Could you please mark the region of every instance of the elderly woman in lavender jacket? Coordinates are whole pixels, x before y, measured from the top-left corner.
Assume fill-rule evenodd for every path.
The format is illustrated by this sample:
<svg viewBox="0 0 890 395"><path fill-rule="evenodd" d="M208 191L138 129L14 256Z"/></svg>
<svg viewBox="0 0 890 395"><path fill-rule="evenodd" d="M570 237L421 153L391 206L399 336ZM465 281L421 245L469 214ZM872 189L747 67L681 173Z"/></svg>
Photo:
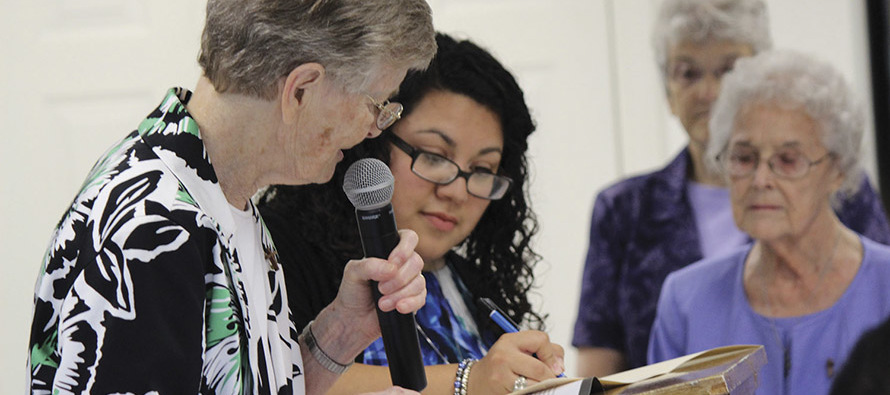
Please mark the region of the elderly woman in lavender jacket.
<svg viewBox="0 0 890 395"><path fill-rule="evenodd" d="M877 243L845 226L831 208L838 198L854 192L863 175L858 163L864 115L840 74L833 67L797 52L766 52L737 62L735 69L726 76L710 122L712 134L707 153L714 166L727 177L734 220L740 229L751 235L755 242L727 255L701 261L668 276L663 287L648 350L649 362L656 362L718 346L733 344L764 344L769 362L760 370L758 394L827 394L835 372L841 368L859 336L890 315L890 247Z"/></svg>

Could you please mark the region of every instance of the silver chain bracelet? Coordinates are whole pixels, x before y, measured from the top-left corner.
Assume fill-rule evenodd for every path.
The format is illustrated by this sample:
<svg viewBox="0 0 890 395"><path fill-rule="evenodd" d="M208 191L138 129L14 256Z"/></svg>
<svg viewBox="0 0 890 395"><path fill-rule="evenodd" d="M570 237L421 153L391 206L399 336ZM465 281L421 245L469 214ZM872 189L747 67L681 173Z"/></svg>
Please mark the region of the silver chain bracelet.
<svg viewBox="0 0 890 395"><path fill-rule="evenodd" d="M319 346L317 340L312 332L311 327L314 321L310 321L299 336L298 341L308 348L311 354L316 360L321 365L328 370L339 375L344 373L349 367L353 365L354 361L351 361L347 364L342 364L334 360L323 351Z"/></svg>

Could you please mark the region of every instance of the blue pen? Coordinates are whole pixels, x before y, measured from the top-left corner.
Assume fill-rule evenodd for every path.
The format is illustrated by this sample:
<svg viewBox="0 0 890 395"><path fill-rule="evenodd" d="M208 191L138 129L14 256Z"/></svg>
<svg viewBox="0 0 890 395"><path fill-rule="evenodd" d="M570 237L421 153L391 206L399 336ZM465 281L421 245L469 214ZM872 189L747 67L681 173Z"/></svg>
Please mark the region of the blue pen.
<svg viewBox="0 0 890 395"><path fill-rule="evenodd" d="M490 310L489 317L502 329L507 333L511 333L518 332L518 325L514 322L489 298L479 298L480 302L488 309ZM556 377L565 377L565 373L561 373Z"/></svg>

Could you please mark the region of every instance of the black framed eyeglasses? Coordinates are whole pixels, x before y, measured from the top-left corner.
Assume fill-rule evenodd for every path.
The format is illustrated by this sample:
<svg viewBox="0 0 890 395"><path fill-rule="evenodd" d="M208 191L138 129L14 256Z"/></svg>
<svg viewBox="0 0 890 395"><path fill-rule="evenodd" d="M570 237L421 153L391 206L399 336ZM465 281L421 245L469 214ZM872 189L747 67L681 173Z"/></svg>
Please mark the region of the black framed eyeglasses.
<svg viewBox="0 0 890 395"><path fill-rule="evenodd" d="M465 172L453 161L443 156L413 147L392 132L386 134L392 143L412 158L411 169L414 174L427 181L440 185L448 185L460 177L466 179L467 193L480 198L490 200L497 200L503 198L512 185L512 180L508 177L495 174L485 169L481 169L470 172Z"/></svg>
<svg viewBox="0 0 890 395"><path fill-rule="evenodd" d="M387 100L381 103L376 100L370 95L366 95L375 107L379 110L376 122L377 128L382 131L387 129L400 119L403 109L402 104L395 102L391 102Z"/></svg>
<svg viewBox="0 0 890 395"><path fill-rule="evenodd" d="M806 176L811 168L821 163L827 159L833 157L833 153L829 152L818 159L812 161L797 149L784 149L770 156L766 162L772 173L779 177L787 179L798 179ZM751 147L735 147L718 155L717 160L722 163L730 177L745 177L754 173L759 165L761 160L759 152Z"/></svg>

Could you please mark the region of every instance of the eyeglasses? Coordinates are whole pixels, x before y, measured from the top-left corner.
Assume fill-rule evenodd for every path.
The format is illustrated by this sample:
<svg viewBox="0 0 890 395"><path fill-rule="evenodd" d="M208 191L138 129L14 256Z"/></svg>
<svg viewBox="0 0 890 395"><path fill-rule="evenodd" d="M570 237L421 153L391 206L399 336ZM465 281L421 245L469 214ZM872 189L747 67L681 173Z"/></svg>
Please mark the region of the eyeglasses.
<svg viewBox="0 0 890 395"><path fill-rule="evenodd" d="M817 160L810 160L801 152L795 149L785 149L774 154L767 159L767 165L774 175L787 179L798 179L807 175L811 167L819 164L834 155L830 151ZM729 175L733 177L745 177L754 173L760 162L760 153L753 149L737 147L728 152L721 153L717 158L725 167Z"/></svg>
<svg viewBox="0 0 890 395"><path fill-rule="evenodd" d="M382 103L378 102L371 95L366 95L372 103L379 111L376 121L377 128L382 131L387 129L400 119L404 107L399 103L387 100Z"/></svg>
<svg viewBox="0 0 890 395"><path fill-rule="evenodd" d="M724 75L732 70L734 65L735 59L731 59L729 62L713 70L709 70L696 64L684 61L679 61L670 65L668 71L668 76L670 80L678 83L682 86L691 86L702 80L708 74L712 74L715 80L720 81Z"/></svg>
<svg viewBox="0 0 890 395"><path fill-rule="evenodd" d="M393 144L412 158L411 169L414 174L427 181L440 185L448 185L460 177L466 179L467 193L480 198L490 200L497 200L502 198L510 188L513 181L508 177L497 175L486 169L480 169L469 172L465 172L453 161L440 155L418 149L410 145L393 133L387 133Z"/></svg>

